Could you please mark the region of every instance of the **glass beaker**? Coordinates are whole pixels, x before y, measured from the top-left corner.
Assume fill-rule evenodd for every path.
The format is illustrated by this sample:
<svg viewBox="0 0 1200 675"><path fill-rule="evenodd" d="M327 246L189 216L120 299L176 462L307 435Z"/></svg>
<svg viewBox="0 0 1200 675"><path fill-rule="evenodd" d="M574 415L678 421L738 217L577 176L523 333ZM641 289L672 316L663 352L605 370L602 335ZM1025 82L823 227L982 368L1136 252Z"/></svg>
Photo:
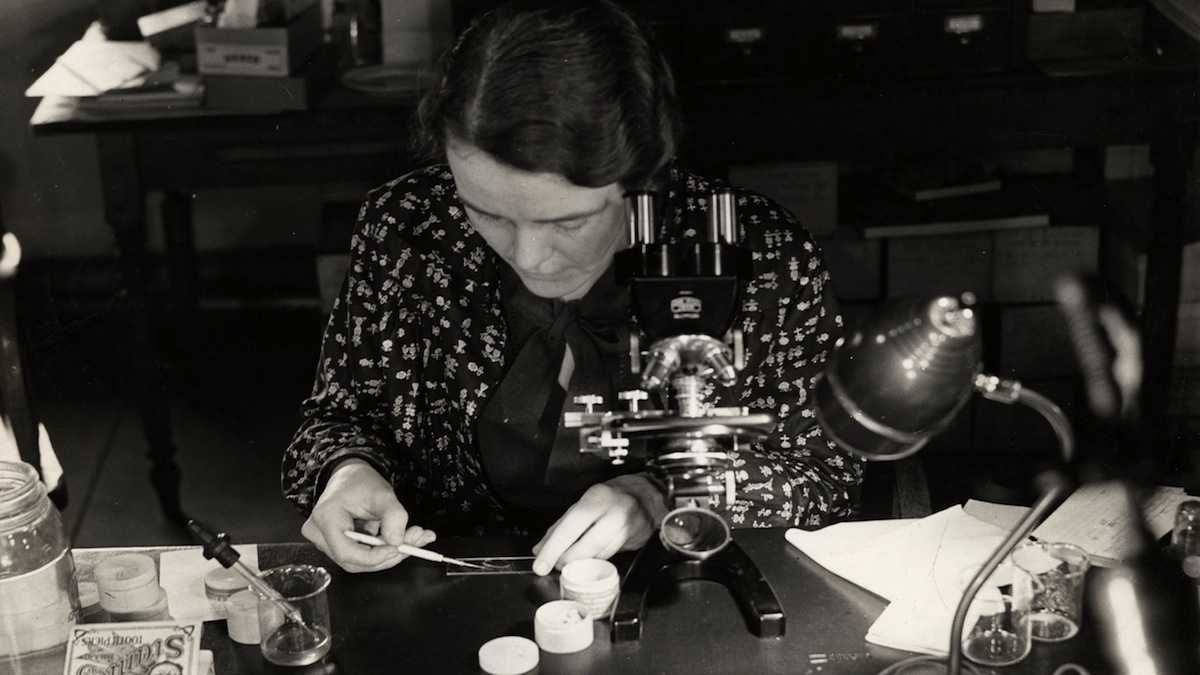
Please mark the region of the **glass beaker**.
<svg viewBox="0 0 1200 675"><path fill-rule="evenodd" d="M58 510L50 503L40 478L32 466L26 463L0 462L0 666L17 673L34 671L57 661L60 670L70 627L78 618L79 603L73 559Z"/></svg>
<svg viewBox="0 0 1200 675"><path fill-rule="evenodd" d="M1013 563L1029 577L1032 585L1031 612L1031 628L1034 639L1050 642L1067 640L1077 634L1081 623L1085 578L1090 564L1086 552L1080 547L1066 543L1025 541L1012 554Z"/></svg>
<svg viewBox="0 0 1200 675"><path fill-rule="evenodd" d="M278 567L263 571L260 577L300 612L304 626L289 620L282 609L273 601L260 596L258 611L262 654L269 662L283 666L305 666L316 662L328 654L331 644L330 618L326 591L331 581L330 573L320 566L296 564Z"/></svg>
<svg viewBox="0 0 1200 675"><path fill-rule="evenodd" d="M992 573L971 601L961 637L963 654L973 662L987 666L1004 666L1019 662L1029 653L1032 639L1030 617L1031 584L1028 576L1018 571L1006 561ZM959 587L965 592L980 566L970 566L961 572Z"/></svg>

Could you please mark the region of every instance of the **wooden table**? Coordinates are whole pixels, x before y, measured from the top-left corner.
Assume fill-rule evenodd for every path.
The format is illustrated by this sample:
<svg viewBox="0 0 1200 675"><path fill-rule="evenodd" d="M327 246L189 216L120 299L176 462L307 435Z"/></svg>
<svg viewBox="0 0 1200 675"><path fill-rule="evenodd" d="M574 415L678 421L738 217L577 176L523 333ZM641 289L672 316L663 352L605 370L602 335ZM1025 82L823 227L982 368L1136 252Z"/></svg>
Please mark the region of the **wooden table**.
<svg viewBox="0 0 1200 675"><path fill-rule="evenodd" d="M1157 196L1149 251L1146 301L1141 326L1146 365L1142 407L1148 417L1142 456L1161 456L1166 425L1159 423L1167 408L1179 296L1182 241L1190 191L1195 191L1200 101L1196 64L1149 61L1112 68L1010 73L870 84L838 81L695 84L682 87L688 134L682 154L691 164L718 171L739 162L805 159L879 161L907 157L931 157L997 150L1066 147L1077 148L1077 172L1095 188L1097 210L1103 206L1103 147L1112 144L1151 143ZM414 103L367 97L336 88L312 110L271 115L240 115L200 110L89 116L63 100L45 99L30 122L35 134L94 133L99 149L106 221L113 228L121 257L130 327L130 353L135 354L140 406L158 494L167 515L182 518L166 385L146 287L146 193L162 190L173 295L186 307L197 295L190 201L194 190L229 186L317 184L348 181L381 182L415 165L407 144Z"/></svg>
<svg viewBox="0 0 1200 675"><path fill-rule="evenodd" d="M726 588L709 582L664 584L649 596L642 638L636 642L611 643L607 622L596 622L594 644L583 652L567 655L541 654L540 675L588 673L673 673L726 675L768 673L840 675L872 674L910 654L866 644L864 634L887 603L826 571L785 541L783 529L735 530L735 538L756 563L777 594L787 617L786 634L780 638L758 638L750 633ZM445 576L441 566L413 559L385 572L362 575L335 572L330 591L334 643L330 658L304 672L355 675L393 673L478 674L477 651L484 642L506 634L533 638L533 614L542 603L558 598L557 575ZM1087 653L1094 642L1087 626L1079 636L1061 644L1036 643L1026 660L995 673L1048 674L1063 663L1077 662L1099 675L1094 654ZM238 645L228 640L221 622L205 624L204 646L214 651L218 674L243 675L280 671L263 660L257 646ZM528 554L528 542L497 539L448 539L438 541L438 551L468 556ZM308 545L260 545L261 567L300 561L336 568ZM631 561L628 556L616 559L622 570Z"/></svg>

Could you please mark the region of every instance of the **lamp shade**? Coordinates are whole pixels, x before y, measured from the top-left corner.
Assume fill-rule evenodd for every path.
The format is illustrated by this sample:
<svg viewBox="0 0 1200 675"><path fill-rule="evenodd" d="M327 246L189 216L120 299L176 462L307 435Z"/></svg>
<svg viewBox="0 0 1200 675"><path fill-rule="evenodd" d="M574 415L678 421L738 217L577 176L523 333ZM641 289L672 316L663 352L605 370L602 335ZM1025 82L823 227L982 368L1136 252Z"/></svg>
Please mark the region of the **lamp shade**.
<svg viewBox="0 0 1200 675"><path fill-rule="evenodd" d="M838 345L816 387L817 418L828 438L869 460L895 460L913 453L949 425L973 392L975 376L981 372L981 348L972 296L966 293L960 299L948 296L918 299L908 298L890 302L871 320Z"/></svg>

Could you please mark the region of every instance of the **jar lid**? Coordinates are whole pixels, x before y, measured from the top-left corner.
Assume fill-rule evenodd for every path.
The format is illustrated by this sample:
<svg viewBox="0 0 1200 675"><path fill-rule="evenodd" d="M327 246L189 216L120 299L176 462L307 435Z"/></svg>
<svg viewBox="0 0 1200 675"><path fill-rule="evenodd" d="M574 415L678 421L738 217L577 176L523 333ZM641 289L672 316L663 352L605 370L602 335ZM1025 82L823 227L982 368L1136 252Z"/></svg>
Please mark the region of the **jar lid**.
<svg viewBox="0 0 1200 675"><path fill-rule="evenodd" d="M206 589L216 592L229 594L239 590L247 588L249 584L242 576L233 570L222 567L219 567L210 571L205 575L204 582Z"/></svg>
<svg viewBox="0 0 1200 675"><path fill-rule="evenodd" d="M139 587L157 582L157 574L154 560L145 554L128 553L114 555L106 558L95 565L94 570L95 577L101 591L121 591Z"/></svg>
<svg viewBox="0 0 1200 675"><path fill-rule="evenodd" d="M530 671L537 667L539 662L539 654L538 645L526 638L517 636L502 636L489 641L480 647L478 654L479 665L482 670L490 675L521 675Z"/></svg>
<svg viewBox="0 0 1200 675"><path fill-rule="evenodd" d="M567 564L563 569L560 576L560 583L563 589L568 589L580 591L611 591L619 587L619 575L616 566L607 560L591 558L576 560Z"/></svg>

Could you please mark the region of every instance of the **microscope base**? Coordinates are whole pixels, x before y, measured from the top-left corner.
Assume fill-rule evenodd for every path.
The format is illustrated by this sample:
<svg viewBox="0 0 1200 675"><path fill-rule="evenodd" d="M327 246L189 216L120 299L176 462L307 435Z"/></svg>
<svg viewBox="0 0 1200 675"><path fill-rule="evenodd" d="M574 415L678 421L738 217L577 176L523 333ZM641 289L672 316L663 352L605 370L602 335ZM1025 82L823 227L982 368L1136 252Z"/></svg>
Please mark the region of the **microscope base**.
<svg viewBox="0 0 1200 675"><path fill-rule="evenodd" d="M676 552L666 550L658 537L652 537L638 554L625 577L612 618L612 642L626 642L640 639L645 596L651 586L661 575L666 574L675 582L691 580L708 580L722 584L729 590L742 613L752 633L759 637L779 637L785 633L786 621L782 608L773 590L753 562L735 541L731 541L719 552L704 560L687 558Z"/></svg>

